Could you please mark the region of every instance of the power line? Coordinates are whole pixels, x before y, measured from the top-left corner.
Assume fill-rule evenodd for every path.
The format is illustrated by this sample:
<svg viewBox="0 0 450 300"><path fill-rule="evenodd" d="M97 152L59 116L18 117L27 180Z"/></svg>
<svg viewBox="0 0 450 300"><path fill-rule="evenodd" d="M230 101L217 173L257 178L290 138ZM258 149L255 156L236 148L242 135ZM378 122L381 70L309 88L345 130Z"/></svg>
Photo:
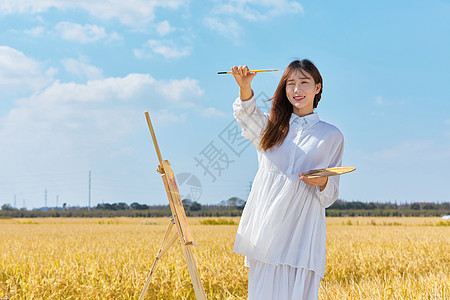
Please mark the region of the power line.
<svg viewBox="0 0 450 300"><path fill-rule="evenodd" d="M89 170L89 207L88 205L90 211L91 209L91 170Z"/></svg>

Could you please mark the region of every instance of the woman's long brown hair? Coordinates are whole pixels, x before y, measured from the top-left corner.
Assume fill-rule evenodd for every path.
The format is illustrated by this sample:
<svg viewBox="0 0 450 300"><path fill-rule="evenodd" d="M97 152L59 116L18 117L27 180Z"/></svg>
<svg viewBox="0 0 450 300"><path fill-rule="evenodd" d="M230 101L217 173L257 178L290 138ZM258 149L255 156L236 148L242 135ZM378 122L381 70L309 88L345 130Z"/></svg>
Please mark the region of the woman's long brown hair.
<svg viewBox="0 0 450 300"><path fill-rule="evenodd" d="M293 112L293 106L289 101L286 94L286 80L293 71L298 70L303 73L304 71L310 74L314 80L316 84L321 83L321 88L319 93L315 95L313 108L316 108L321 98L323 83L320 73L314 64L310 60L304 59L302 60L296 60L290 63L284 72L272 99L273 102L271 108L268 125L262 134L262 137L260 143L260 148L266 151L272 147L281 145L289 131L289 122L291 115Z"/></svg>

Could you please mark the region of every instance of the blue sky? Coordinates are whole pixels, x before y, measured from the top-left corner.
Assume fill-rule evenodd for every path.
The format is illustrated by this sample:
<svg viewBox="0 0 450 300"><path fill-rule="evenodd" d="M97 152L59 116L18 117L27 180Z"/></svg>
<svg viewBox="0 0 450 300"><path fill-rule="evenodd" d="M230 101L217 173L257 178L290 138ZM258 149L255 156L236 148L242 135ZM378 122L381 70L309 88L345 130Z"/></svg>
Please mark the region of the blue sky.
<svg viewBox="0 0 450 300"><path fill-rule="evenodd" d="M0 204L8 203L29 209L43 206L46 188L48 206L67 204L84 206L88 205L88 175L92 171L92 206L104 202L167 204L160 175L155 171L158 163L143 112L150 112L164 159L168 159L179 178L180 192L204 204L214 204L234 196L246 199L251 181L257 170L256 151L236 136L236 125L233 121L231 106L239 91L231 75L216 75L234 65L246 64L253 68L278 68L281 72L257 74L253 85L259 104L264 108L264 99L272 96L283 70L293 59L308 58L316 63L324 79L324 92L317 111L322 119L337 126L345 136L344 165L357 167L357 171L342 177L340 198L350 201L409 202L450 201L448 192L450 160L450 98L447 91L450 65L450 4L445 1L379 1L367 3L363 1L161 1L71 1L8 0L0 2ZM208 165L209 174L196 162Z"/></svg>

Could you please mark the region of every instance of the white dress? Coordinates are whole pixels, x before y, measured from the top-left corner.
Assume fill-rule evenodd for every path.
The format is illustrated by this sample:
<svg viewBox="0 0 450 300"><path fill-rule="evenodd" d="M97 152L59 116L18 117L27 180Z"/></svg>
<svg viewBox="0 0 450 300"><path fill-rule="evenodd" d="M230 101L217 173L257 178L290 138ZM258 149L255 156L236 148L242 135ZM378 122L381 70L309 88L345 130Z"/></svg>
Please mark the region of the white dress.
<svg viewBox="0 0 450 300"><path fill-rule="evenodd" d="M330 177L325 189L321 192L319 188L307 185L298 177L299 173L314 169L341 166L343 150L343 136L337 128L320 120L316 113L301 117L292 113L288 135L281 145L264 151L259 148L261 134L268 122L269 115L260 110L254 98L244 102L237 98L233 105L234 117L242 128L242 135L256 145L259 167L250 194L241 218L234 245L235 252L246 256L246 264L249 268L249 299L317 299L320 280L323 278L325 270L325 253L326 231L325 208L331 205L338 197L339 176Z"/></svg>

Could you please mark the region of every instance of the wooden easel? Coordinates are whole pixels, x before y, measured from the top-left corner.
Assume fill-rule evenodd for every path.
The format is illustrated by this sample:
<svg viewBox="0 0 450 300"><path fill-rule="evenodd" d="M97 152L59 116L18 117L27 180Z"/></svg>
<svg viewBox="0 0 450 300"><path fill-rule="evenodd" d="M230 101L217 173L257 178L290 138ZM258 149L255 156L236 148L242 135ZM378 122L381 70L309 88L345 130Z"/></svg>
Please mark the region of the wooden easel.
<svg viewBox="0 0 450 300"><path fill-rule="evenodd" d="M167 160L163 160L159 149L149 114L145 111L145 115L159 161L159 165L157 170L161 175L166 191L172 214L172 218L167 229L157 255L154 261L146 283L139 299L143 300L149 286L152 277L159 261L176 241L179 241L186 260L189 272L197 299L206 300L206 296L197 266L197 262L192 251L192 246L199 243L193 242L179 192L176 183L174 174ZM170 239L169 236L174 224L178 230Z"/></svg>

